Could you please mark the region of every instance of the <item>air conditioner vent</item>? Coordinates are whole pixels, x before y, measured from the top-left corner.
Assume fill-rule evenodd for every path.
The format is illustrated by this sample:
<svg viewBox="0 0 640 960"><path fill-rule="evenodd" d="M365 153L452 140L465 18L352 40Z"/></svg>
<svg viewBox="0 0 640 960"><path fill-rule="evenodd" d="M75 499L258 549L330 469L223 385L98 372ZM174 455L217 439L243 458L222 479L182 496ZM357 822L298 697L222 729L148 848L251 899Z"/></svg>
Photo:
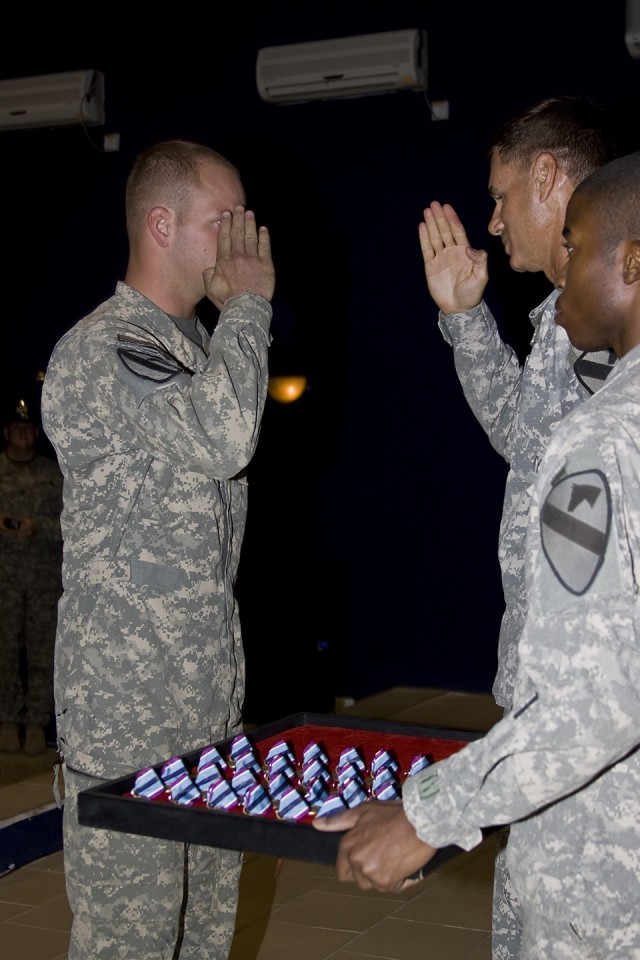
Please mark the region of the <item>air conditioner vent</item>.
<svg viewBox="0 0 640 960"><path fill-rule="evenodd" d="M314 99L331 99L385 93L401 90L426 90L426 32L420 29L411 29L262 48L258 53L256 68L256 81L259 94L264 101L275 103L289 103Z"/></svg>

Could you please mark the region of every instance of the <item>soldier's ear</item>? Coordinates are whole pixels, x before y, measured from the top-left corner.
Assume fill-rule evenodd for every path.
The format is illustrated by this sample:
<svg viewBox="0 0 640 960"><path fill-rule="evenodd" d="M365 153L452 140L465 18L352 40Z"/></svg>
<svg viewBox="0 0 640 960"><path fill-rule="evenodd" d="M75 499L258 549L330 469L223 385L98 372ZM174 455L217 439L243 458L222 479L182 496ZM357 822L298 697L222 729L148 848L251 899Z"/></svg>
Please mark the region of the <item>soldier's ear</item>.
<svg viewBox="0 0 640 960"><path fill-rule="evenodd" d="M539 198L541 202L545 202L549 197L554 186L558 172L558 164L556 158L550 152L544 152L539 154L534 163L534 177L536 182Z"/></svg>
<svg viewBox="0 0 640 960"><path fill-rule="evenodd" d="M150 211L147 218L147 224L150 232L153 238L159 245L164 247L168 245L172 214L167 208L160 206L156 206Z"/></svg>
<svg viewBox="0 0 640 960"><path fill-rule="evenodd" d="M628 242L625 254L623 274L624 282L629 285L640 281L640 239L635 239Z"/></svg>

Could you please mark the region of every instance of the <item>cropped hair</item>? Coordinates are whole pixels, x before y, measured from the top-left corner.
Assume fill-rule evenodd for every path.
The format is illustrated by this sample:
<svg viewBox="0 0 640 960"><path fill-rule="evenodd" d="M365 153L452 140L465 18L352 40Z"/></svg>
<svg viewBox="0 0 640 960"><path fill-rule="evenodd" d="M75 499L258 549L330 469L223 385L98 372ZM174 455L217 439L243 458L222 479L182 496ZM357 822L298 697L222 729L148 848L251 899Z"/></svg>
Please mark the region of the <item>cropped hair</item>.
<svg viewBox="0 0 640 960"><path fill-rule="evenodd" d="M547 152L553 155L563 168L575 186L594 170L615 158L618 154L613 128L604 106L587 98L567 95L545 99L528 108L506 123L491 141L488 148L489 157L496 153L502 162L513 164L520 170L526 169L540 153Z"/></svg>
<svg viewBox="0 0 640 960"><path fill-rule="evenodd" d="M130 237L134 235L147 212L155 206L164 205L172 207L180 214L187 209L191 198L199 186L201 164L205 162L212 163L225 167L239 176L237 168L219 152L200 144L181 140L168 140L152 145L138 156L128 177L125 195L125 205L127 228Z"/></svg>
<svg viewBox="0 0 640 960"><path fill-rule="evenodd" d="M575 193L586 200L590 208L597 212L598 223L602 237L610 255L614 253L620 243L630 239L640 240L640 152L635 152L619 158L594 171L580 184Z"/></svg>

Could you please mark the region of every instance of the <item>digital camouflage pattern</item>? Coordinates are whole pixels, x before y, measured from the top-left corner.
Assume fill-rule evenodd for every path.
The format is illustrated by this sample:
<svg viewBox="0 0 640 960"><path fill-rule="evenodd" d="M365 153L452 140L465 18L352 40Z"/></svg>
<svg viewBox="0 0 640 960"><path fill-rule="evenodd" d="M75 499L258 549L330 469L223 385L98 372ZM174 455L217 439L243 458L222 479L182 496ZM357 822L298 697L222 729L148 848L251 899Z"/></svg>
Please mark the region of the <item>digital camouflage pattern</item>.
<svg viewBox="0 0 640 960"><path fill-rule="evenodd" d="M528 611L522 635L513 709L481 739L405 782L404 809L421 838L437 848L452 843L469 850L480 841L482 827L511 823L506 863L525 919L522 957L589 956L640 957L640 697L640 588L636 564L640 542L640 346L619 360L602 389L586 404L578 407L554 430L532 495L527 558ZM551 924L566 939L562 952L535 952ZM566 946L576 941L576 953Z"/></svg>
<svg viewBox="0 0 640 960"><path fill-rule="evenodd" d="M529 353L522 367L514 350L501 339L495 320L484 301L475 309L466 313L439 315L439 326L447 342L453 347L455 368L472 411L487 434L493 447L510 464L505 486L498 550L505 607L499 633L497 657L498 664L493 690L496 703L508 711L512 704L514 683L518 666L518 645L527 612L525 581L525 544L531 494L539 465L554 427L565 414L591 395L602 385L615 358L605 354L580 354L572 347L564 330L555 324L554 315L558 291L553 291L529 316L533 331ZM520 917L518 900L511 883L505 857L507 830L504 837L497 837L494 885L492 933L494 960L516 960L520 953Z"/></svg>
<svg viewBox="0 0 640 960"><path fill-rule="evenodd" d="M586 355L580 355L569 342L566 332L555 324L554 317L558 291L553 291L546 300L528 315L534 328L530 351L522 367L514 350L501 339L495 320L484 301L471 311L458 314L439 314L439 325L445 339L453 348L455 368L471 410L485 431L493 447L509 465L499 535L499 558L505 604L498 644L498 667L493 689L496 703L508 710L511 705L518 660L518 641L525 620L527 607L524 577L525 536L532 488L540 462L555 425L572 409L589 396L604 380L608 371L609 356L594 354L596 376L589 378L576 374L576 360L584 370Z"/></svg>
<svg viewBox="0 0 640 960"><path fill-rule="evenodd" d="M4 451L0 455L0 514L33 517L38 527L35 536L21 540L0 536L0 616L1 630L0 655L0 722L26 723L45 729L51 720L53 704L53 663L58 601L61 593L61 571L62 549L60 518L62 506L62 476L56 461L39 453L30 461L18 462L11 460ZM25 652L27 671L27 690L22 689L21 647Z"/></svg>
<svg viewBox="0 0 640 960"><path fill-rule="evenodd" d="M126 833L73 827L77 819L77 796L80 791L99 785L102 781L75 773L67 768L65 772L65 815L63 819L63 839L65 854L82 866L68 875L67 882L68 898L76 907L67 957L115 958L179 958L227 960L234 932L241 858L239 852L203 846L190 845ZM180 910L183 897L185 855L188 861L189 908L181 925ZM127 929L126 943L114 942L113 930ZM82 882L86 873L91 876L91 887ZM179 953L174 952L177 941L180 945Z"/></svg>
<svg viewBox="0 0 640 960"><path fill-rule="evenodd" d="M59 748L69 771L107 780L199 748L238 731L244 694L244 657L234 590L247 511L246 468L256 448L267 391L271 304L259 295L245 294L227 300L210 341L202 324L196 325L202 346L185 335L176 322L131 287L120 281L113 296L63 336L53 351L43 386L42 424L57 453L64 476L63 534L64 538L63 586L56 647L55 694ZM122 840L89 839L88 828L79 827L65 806L65 842L73 863L74 927L93 930L91 960L131 956L129 944L115 942L109 918L118 910L110 896L121 896L120 908L133 920L148 916L149 900L155 901L154 926L147 928L148 952L136 951L136 957L171 958L159 948L175 924L175 879L155 878L153 867L139 860L154 844L132 845L125 865ZM208 898L208 935L197 945L184 943L181 958L226 958L230 940L228 911L216 908L216 887L232 889L231 904L234 913L237 891L212 868L196 896ZM102 901L93 883L134 869L141 878L135 898L125 883ZM189 851L189 874L195 859L201 852ZM163 886L172 891L166 903L160 899ZM199 910L191 893L188 910ZM70 960L86 954L69 952Z"/></svg>

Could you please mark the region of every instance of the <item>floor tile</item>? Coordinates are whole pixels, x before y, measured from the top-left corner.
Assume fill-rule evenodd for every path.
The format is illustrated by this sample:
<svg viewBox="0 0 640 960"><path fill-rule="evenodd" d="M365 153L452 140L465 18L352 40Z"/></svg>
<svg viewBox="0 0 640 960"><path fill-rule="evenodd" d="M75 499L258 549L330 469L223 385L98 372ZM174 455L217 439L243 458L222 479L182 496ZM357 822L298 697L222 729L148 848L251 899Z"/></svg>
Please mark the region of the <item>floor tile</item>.
<svg viewBox="0 0 640 960"><path fill-rule="evenodd" d="M349 887L348 893L345 886L345 893L328 893L313 891L304 894L292 902L282 907L278 914L278 921L286 923L296 923L310 926L357 932L363 932L376 923L398 909L398 903L390 899L357 897L358 889Z"/></svg>
<svg viewBox="0 0 640 960"><path fill-rule="evenodd" d="M64 874L64 859L62 850L60 850L29 864L31 868L43 871Z"/></svg>
<svg viewBox="0 0 640 960"><path fill-rule="evenodd" d="M50 930L68 932L71 927L72 916L66 895L61 895L52 899L48 899L38 906L33 907L21 914L18 918L14 918L14 923Z"/></svg>
<svg viewBox="0 0 640 960"><path fill-rule="evenodd" d="M317 889L318 883L324 882L320 879L315 877L305 875L289 874L285 873L278 878L275 885L273 903L277 906L286 905L301 895L313 889Z"/></svg>
<svg viewBox="0 0 640 960"><path fill-rule="evenodd" d="M461 960L466 957L471 949L478 946L486 937L486 933L442 925L390 918L383 921L349 943L348 952L357 956L363 955L388 960L423 960L427 957L431 960Z"/></svg>
<svg viewBox="0 0 640 960"><path fill-rule="evenodd" d="M485 695L450 693L425 701L401 707L393 712L393 720L456 729L484 732L494 725L503 715L503 711L493 703L488 703Z"/></svg>
<svg viewBox="0 0 640 960"><path fill-rule="evenodd" d="M0 879L0 901L29 906L37 906L55 897L60 895L62 879L57 873L34 870L29 867L24 867Z"/></svg>
<svg viewBox="0 0 640 960"><path fill-rule="evenodd" d="M235 936L228 960L276 960L304 958L304 960L322 960L351 941L353 933L328 929L314 928L304 925L280 923L277 918L272 918L264 928L260 923L244 929Z"/></svg>
<svg viewBox="0 0 640 960"><path fill-rule="evenodd" d="M438 689L403 687L395 687L361 699L352 705L344 708L340 712L346 715L376 719L390 719L397 710L404 710L428 700L440 697L445 691Z"/></svg>
<svg viewBox="0 0 640 960"><path fill-rule="evenodd" d="M53 805L54 799L51 783L33 782L0 787L0 821L4 821Z"/></svg>
<svg viewBox="0 0 640 960"><path fill-rule="evenodd" d="M15 903L4 901L0 899L0 925L6 921L13 919L20 914L24 914L26 910L31 909L29 905ZM2 896L2 892L0 889L0 897Z"/></svg>
<svg viewBox="0 0 640 960"><path fill-rule="evenodd" d="M444 886L437 886L396 910L394 917L399 919L414 920L490 932L491 928L491 907L492 897L490 893L483 894L463 892L453 896Z"/></svg>
<svg viewBox="0 0 640 960"><path fill-rule="evenodd" d="M67 934L55 931L47 931L45 936L40 929L10 923L3 925L3 940L5 944L10 944L10 960L57 960L57 958L65 956L69 938Z"/></svg>
<svg viewBox="0 0 640 960"><path fill-rule="evenodd" d="M489 934L486 939L482 941L470 951L468 955L465 955L464 960L492 960L491 938Z"/></svg>

